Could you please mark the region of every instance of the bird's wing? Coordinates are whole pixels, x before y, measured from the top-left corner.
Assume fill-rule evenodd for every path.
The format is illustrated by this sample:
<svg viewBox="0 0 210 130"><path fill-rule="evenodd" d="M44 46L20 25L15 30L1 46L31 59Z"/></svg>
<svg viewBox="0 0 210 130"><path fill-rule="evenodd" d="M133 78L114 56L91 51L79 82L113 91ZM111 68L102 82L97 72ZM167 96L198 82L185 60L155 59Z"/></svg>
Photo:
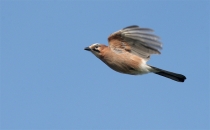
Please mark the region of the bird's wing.
<svg viewBox="0 0 210 130"><path fill-rule="evenodd" d="M108 38L110 48L116 50L125 50L131 53L141 57L147 60L149 59L151 54L160 54L160 50L162 49L162 45L160 41L158 40L161 39L157 36L153 34L152 35L153 30L146 28L140 28L139 26L133 25L134 26L129 26L111 34Z"/></svg>

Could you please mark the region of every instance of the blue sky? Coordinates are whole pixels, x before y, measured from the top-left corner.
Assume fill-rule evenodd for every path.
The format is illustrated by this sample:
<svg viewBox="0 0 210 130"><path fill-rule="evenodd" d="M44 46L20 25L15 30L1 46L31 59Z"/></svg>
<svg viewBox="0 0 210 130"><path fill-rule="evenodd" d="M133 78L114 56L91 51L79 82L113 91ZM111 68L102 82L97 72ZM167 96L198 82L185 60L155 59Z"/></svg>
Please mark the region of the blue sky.
<svg viewBox="0 0 210 130"><path fill-rule="evenodd" d="M152 130L161 129L170 130L174 129L191 130L199 130L210 129L210 93L209 74L210 16L210 1L195 1L99 1L31 1L17 1L3 0L0 2L1 14L1 92L0 91L1 99L0 107L1 113L1 129L96 129L125 129ZM85 47L97 42L107 44L107 38L111 33L130 25L137 25L154 29L156 35L160 36L163 44L162 54L152 56L148 64L167 70L185 75L187 79L183 84L154 74L150 74L139 76L133 76L118 73L112 70L90 53L84 50Z"/></svg>

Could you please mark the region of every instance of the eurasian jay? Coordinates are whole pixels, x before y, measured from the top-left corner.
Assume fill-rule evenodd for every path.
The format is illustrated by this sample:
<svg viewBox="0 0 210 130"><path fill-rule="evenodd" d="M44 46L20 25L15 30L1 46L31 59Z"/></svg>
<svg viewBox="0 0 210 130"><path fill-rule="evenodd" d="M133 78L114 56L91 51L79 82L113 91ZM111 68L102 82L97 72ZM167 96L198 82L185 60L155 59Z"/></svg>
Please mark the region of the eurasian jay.
<svg viewBox="0 0 210 130"><path fill-rule="evenodd" d="M160 69L146 64L146 62L150 59L150 55L153 54L160 54L160 50L162 49L162 45L160 41L159 42L159 37L151 33L154 30L147 28L140 28L139 26L133 25L134 26L129 26L122 29L116 32L115 32L108 37L109 46L97 43L93 44L88 47L84 49L93 53L93 54L101 60L112 69L116 71L121 73L133 75L137 75L146 74L151 72L171 79L179 82L183 82L187 78L183 75L179 74Z"/></svg>

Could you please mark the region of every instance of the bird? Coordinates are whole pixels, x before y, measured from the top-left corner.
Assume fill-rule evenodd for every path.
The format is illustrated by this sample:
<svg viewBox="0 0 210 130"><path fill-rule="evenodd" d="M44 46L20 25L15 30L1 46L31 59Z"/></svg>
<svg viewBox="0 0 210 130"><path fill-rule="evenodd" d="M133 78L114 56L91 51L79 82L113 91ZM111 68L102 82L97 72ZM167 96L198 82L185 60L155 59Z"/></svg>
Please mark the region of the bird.
<svg viewBox="0 0 210 130"><path fill-rule="evenodd" d="M113 33L108 37L108 41L109 45L108 46L103 44L97 43L95 43L89 46L84 48L84 50L92 52L95 56L105 63L108 66L115 71L125 74L134 75L140 75L145 74L152 73L180 82L184 82L186 78L184 75L164 70L147 64L147 62L152 54L161 54L160 52L162 48L162 42L161 44L160 39L157 35L153 34L153 30L149 28L144 28L140 27L137 25L132 25L121 29Z"/></svg>

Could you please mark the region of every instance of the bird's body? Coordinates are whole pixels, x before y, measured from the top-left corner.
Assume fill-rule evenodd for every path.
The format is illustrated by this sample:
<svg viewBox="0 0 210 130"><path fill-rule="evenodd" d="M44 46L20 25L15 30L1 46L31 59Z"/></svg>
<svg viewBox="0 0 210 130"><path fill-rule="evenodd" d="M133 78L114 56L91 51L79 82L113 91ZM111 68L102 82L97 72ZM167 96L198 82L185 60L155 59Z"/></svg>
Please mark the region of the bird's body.
<svg viewBox="0 0 210 130"><path fill-rule="evenodd" d="M162 49L162 45L159 41L159 37L150 33L153 30L145 28L140 28L137 26L129 26L110 35L108 39L109 42L109 46L97 43L85 48L85 50L91 51L93 54L101 60L112 69L116 71L121 73L133 75L137 75L144 74L152 72L159 75L175 80L183 83L186 78L185 76L171 72L160 69L146 64L146 63L149 59L151 54L160 54L160 49Z"/></svg>
<svg viewBox="0 0 210 130"><path fill-rule="evenodd" d="M147 70L151 67L147 67L146 62L141 58L137 56L123 50L119 51L120 50L112 50L112 49L108 47L104 47L104 50L103 50L101 55L99 59L100 59L112 69L116 71L121 73L135 75L147 73L150 72Z"/></svg>

